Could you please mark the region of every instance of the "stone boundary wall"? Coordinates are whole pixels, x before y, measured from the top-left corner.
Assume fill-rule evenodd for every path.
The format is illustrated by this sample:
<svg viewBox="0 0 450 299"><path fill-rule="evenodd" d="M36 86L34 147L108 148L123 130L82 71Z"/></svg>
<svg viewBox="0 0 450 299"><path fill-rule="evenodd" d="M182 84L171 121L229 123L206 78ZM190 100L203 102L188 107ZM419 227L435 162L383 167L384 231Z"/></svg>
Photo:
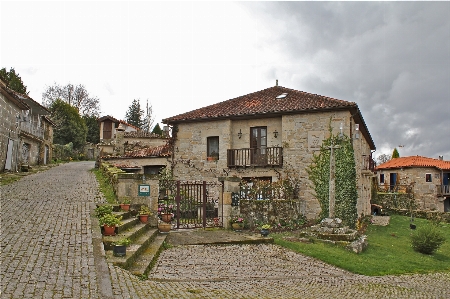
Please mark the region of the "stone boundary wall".
<svg viewBox="0 0 450 299"><path fill-rule="evenodd" d="M303 200L296 199L296 200L272 199L268 200L239 200L239 212L242 217L248 221L276 224L282 222L288 222L292 220L301 218L304 214L305 204Z"/></svg>
<svg viewBox="0 0 450 299"><path fill-rule="evenodd" d="M419 218L430 220L434 220L439 219L444 222L449 223L450 223L450 213L448 212L431 211L417 210L413 210L412 213L414 217ZM384 210L392 214L396 214L404 216L411 216L411 211L408 209L388 209Z"/></svg>
<svg viewBox="0 0 450 299"><path fill-rule="evenodd" d="M375 204L381 205L384 209L405 209L410 210L411 208L415 209L416 209L416 204L414 200L413 194L399 193L388 193L382 194L378 193L376 197L376 199L374 199L372 203ZM411 207L411 203L414 205Z"/></svg>

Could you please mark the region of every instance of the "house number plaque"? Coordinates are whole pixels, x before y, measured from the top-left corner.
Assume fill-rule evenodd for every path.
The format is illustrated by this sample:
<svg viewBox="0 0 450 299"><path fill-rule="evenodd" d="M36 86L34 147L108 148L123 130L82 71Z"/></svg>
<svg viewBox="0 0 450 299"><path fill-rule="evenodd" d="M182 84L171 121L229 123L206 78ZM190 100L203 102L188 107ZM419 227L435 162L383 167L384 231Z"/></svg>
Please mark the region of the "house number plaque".
<svg viewBox="0 0 450 299"><path fill-rule="evenodd" d="M140 184L138 187L138 196L150 196L150 185L146 184Z"/></svg>

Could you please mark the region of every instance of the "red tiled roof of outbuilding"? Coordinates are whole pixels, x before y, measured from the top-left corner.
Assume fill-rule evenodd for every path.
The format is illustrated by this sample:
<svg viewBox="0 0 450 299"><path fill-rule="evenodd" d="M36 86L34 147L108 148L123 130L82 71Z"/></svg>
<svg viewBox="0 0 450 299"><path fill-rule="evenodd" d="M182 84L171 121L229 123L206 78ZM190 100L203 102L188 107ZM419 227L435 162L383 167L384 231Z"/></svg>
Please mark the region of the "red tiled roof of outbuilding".
<svg viewBox="0 0 450 299"><path fill-rule="evenodd" d="M407 157L401 157L392 159L376 167L377 170L397 168L416 167L435 167L442 170L450 170L450 161L447 161L436 159L420 156L411 156Z"/></svg>
<svg viewBox="0 0 450 299"><path fill-rule="evenodd" d="M166 144L160 146L145 148L125 153L122 157L131 158L136 158L155 157L166 157L171 156L170 144Z"/></svg>

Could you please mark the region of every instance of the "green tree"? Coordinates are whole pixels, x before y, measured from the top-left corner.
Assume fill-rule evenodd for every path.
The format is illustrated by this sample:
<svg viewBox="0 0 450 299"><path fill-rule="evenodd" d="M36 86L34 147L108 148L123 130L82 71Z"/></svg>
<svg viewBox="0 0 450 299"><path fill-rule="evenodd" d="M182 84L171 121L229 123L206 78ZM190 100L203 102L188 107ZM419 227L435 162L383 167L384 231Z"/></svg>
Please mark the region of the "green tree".
<svg viewBox="0 0 450 299"><path fill-rule="evenodd" d="M76 151L82 149L85 144L86 140L87 132L87 127L84 121L79 114L77 109L64 101L59 99L56 99L49 108L51 112L52 118L56 125L54 129L54 137L53 142L56 144L67 144L71 142L73 143L73 147Z"/></svg>
<svg viewBox="0 0 450 299"><path fill-rule="evenodd" d="M310 179L313 184L315 195L318 200L322 210L319 217L324 218L328 217L329 211L329 193L330 171L330 152L329 148L332 142L340 147L334 150L335 156L335 216L343 220L345 224L353 228L355 227L357 218L357 203L356 170L355 165L354 152L351 140L345 134L343 137L331 135L328 139L324 140L319 153L314 155L312 164L308 167L307 171Z"/></svg>
<svg viewBox="0 0 450 299"><path fill-rule="evenodd" d="M144 113L144 112L141 108L139 100L134 99L131 105L130 105L125 117L127 123L135 126L142 130L144 123L143 119Z"/></svg>
<svg viewBox="0 0 450 299"><path fill-rule="evenodd" d="M23 94L27 94L28 95L27 89L18 73L16 73L14 68L10 68L10 70L6 72L6 68L2 68L0 71L0 77L6 84L6 86L15 91Z"/></svg>
<svg viewBox="0 0 450 299"><path fill-rule="evenodd" d="M152 133L159 135L163 135L163 132L159 125L159 123L157 123L154 128L153 127Z"/></svg>
<svg viewBox="0 0 450 299"><path fill-rule="evenodd" d="M92 115L99 116L100 112L100 106L98 98L90 95L86 89L84 85L80 84L76 86L70 83L64 86L59 85L55 83L53 86L48 86L42 95L42 102L44 106L49 107L53 104L52 103L58 99L62 100L66 102L72 106L76 107L81 115Z"/></svg>
<svg viewBox="0 0 450 299"><path fill-rule="evenodd" d="M394 148L392 155L392 159L397 158L401 157L400 156L398 151L397 148Z"/></svg>
<svg viewBox="0 0 450 299"><path fill-rule="evenodd" d="M86 141L92 143L96 144L100 142L100 128L98 122L98 117L94 115L88 116L90 115L85 115L82 117L87 127L87 134Z"/></svg>

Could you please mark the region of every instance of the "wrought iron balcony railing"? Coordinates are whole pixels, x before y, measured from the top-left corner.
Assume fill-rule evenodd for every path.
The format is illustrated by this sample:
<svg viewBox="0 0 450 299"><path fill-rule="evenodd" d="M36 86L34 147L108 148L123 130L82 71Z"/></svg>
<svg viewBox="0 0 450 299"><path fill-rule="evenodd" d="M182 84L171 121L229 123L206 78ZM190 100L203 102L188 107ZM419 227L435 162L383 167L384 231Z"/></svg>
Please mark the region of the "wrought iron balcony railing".
<svg viewBox="0 0 450 299"><path fill-rule="evenodd" d="M260 167L273 166L282 166L283 160L282 147L266 147L262 148L255 148L233 149L227 149L227 167L243 167L256 166Z"/></svg>
<svg viewBox="0 0 450 299"><path fill-rule="evenodd" d="M373 172L375 167L375 161L371 158L373 157L369 156L363 155L362 165L362 169L364 172L364 170Z"/></svg>

